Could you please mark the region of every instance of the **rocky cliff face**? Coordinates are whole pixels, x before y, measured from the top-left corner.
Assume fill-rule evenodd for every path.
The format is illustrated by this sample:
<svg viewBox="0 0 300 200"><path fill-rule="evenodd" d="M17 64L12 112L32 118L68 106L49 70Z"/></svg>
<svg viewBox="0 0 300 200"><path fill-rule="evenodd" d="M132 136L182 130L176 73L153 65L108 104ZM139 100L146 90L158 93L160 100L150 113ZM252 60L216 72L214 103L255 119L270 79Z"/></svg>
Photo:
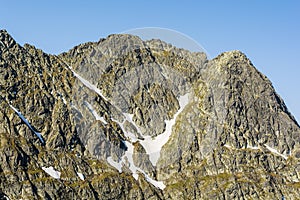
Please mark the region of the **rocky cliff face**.
<svg viewBox="0 0 300 200"><path fill-rule="evenodd" d="M0 38L0 172L0 199L255 199L294 199L300 196L299 181L300 145L300 127L288 111L283 101L274 90L269 80L256 69L245 55L238 51L226 52L211 60L207 60L205 53L194 53L174 47L159 40L143 41L136 36L126 35L112 35L98 42L82 44L65 53L58 55L48 55L28 44L20 47L6 31L0 31Z"/></svg>

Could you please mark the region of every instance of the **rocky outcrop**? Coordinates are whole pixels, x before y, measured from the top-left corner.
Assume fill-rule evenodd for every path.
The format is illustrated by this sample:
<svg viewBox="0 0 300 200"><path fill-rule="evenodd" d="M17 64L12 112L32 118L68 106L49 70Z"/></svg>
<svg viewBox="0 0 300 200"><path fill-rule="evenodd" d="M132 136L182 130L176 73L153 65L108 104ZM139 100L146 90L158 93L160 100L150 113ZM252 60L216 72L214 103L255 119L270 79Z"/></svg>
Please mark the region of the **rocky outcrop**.
<svg viewBox="0 0 300 200"><path fill-rule="evenodd" d="M92 157L94 152L90 153L80 140L75 120L76 116L72 110L72 90L75 80L73 73L57 56L48 55L30 45L19 46L5 31L1 31L1 92L0 127L1 147L0 185L1 193L11 199L80 199L84 198L88 199L139 198L158 198L161 192L145 180L135 181L129 173L121 174L105 161ZM9 105L14 106L29 122L34 129L40 132L45 141L45 145L41 143L35 135ZM60 173L60 179L53 178L41 168L51 166ZM106 134L113 131L108 127L102 131ZM84 180L80 179L78 172L84 176ZM113 134L109 137L114 138Z"/></svg>
<svg viewBox="0 0 300 200"><path fill-rule="evenodd" d="M139 37L128 35L112 35L93 43L82 44L65 53L58 55L48 55L30 45L21 46L3 29L0 33L0 95L0 199L184 199L294 199L300 196L299 182L300 128L267 78L258 72L246 56L238 51L226 52L209 61L204 53L194 53L174 47L159 40L142 41Z"/></svg>
<svg viewBox="0 0 300 200"><path fill-rule="evenodd" d="M296 185L298 181L293 165L297 166L298 161L294 155L298 148L299 127L292 116L288 112L282 100L275 92L269 80L255 69L245 55L238 51L225 53L210 61L202 76L203 82L194 85L198 91L194 93L200 100L200 104L190 103L191 109L183 111L181 121L185 122L176 126L173 136L168 142L159 162L163 171L157 175L162 180L171 181L165 192L174 198L179 196L183 199L191 198L212 199L237 199L242 198L267 199L294 198L299 195L299 190ZM167 159L175 156L169 152L175 147L181 150L177 155L177 160ZM186 192L180 189L186 182L192 186ZM191 121L191 126L186 125L186 121ZM192 112L197 113L197 118L188 116L196 116ZM203 127L200 130L191 127ZM184 141L181 137L190 139ZM205 142L209 141L210 146ZM189 119L197 120L195 122ZM195 126L196 122L200 124Z"/></svg>

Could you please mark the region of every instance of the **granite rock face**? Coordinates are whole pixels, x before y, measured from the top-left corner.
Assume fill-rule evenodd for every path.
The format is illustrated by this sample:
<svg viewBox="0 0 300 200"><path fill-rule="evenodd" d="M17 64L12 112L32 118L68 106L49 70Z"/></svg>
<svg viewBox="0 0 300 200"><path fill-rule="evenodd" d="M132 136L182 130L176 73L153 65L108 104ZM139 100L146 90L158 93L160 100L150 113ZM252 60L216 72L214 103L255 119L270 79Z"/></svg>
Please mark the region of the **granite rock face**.
<svg viewBox="0 0 300 200"><path fill-rule="evenodd" d="M239 51L226 52L211 60L207 60L205 53L195 53L174 47L159 40L142 41L139 37L128 35L111 35L96 42L85 43L59 55L49 55L30 45L21 46L3 29L0 34L0 199L211 199L294 199L300 197L300 128L269 80L255 68L247 57Z"/></svg>

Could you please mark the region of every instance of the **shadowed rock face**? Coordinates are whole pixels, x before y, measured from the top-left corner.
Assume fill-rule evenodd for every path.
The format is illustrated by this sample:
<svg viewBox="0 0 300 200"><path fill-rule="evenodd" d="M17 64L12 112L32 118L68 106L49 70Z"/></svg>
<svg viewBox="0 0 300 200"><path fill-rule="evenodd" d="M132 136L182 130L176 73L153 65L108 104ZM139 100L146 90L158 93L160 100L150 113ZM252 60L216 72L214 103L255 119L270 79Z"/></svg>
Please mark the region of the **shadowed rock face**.
<svg viewBox="0 0 300 200"><path fill-rule="evenodd" d="M98 42L82 44L65 53L58 55L48 55L28 44L20 47L6 31L1 30L0 36L0 199L196 199L294 199L300 196L299 168L300 156L300 128L266 77L258 72L246 56L238 51L226 52L211 60L207 60L205 53L194 53L174 47L159 40L144 41L133 35L112 35ZM42 170L49 167L54 167L51 173ZM16 110L28 121L29 125L19 116ZM41 133L44 144L35 133Z"/></svg>

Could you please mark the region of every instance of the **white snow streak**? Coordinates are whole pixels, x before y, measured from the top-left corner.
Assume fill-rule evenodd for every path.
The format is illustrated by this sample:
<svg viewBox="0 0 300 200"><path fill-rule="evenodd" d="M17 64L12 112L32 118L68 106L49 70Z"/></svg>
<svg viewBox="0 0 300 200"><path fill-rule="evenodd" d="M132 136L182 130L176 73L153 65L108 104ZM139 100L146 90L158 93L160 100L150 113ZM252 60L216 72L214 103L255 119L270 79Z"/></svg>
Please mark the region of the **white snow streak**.
<svg viewBox="0 0 300 200"><path fill-rule="evenodd" d="M172 128L176 121L177 116L181 113L189 101L189 93L187 93L179 98L180 109L177 112L171 120L165 120L166 126L165 132L161 134L154 138L148 137L143 140L140 141L141 144L145 149L147 153L152 164L155 166L160 156L160 152L162 148L162 146L166 144L170 137L172 132Z"/></svg>
<svg viewBox="0 0 300 200"><path fill-rule="evenodd" d="M103 99L107 101L107 98L105 97L104 96L101 91L101 90L97 88L98 87L94 85L87 80L82 77L73 70L71 69L73 68L69 67L72 72L73 72L74 76L78 78L83 84L91 90L95 91L98 95L100 95Z"/></svg>
<svg viewBox="0 0 300 200"><path fill-rule="evenodd" d="M288 158L286 155L280 153L275 149L271 147L266 144L263 145L269 150L269 151L282 157L285 159L289 159Z"/></svg>
<svg viewBox="0 0 300 200"><path fill-rule="evenodd" d="M126 131L123 124L127 121L133 125L136 129L138 133L142 136L142 134L139 128L133 121L133 114L123 113L125 119L122 123L112 118L111 120L118 123L126 137L130 139L132 142L139 141L141 145L145 148L146 151L149 156L151 163L155 166L160 156L160 152L163 145L167 143L171 134L173 125L175 124L177 116L181 113L189 101L189 94L185 94L179 98L180 109L178 111L171 120L165 120L166 126L165 132L154 138L152 138L149 136L142 140L138 139L133 133ZM138 180L138 172L142 173L147 181L157 187L163 190L166 187L162 181L158 181L154 180L147 175L143 170L135 166L133 160L133 151L134 147L130 142L124 141L127 147L127 151L126 151L124 156L122 157L120 162L114 161L111 156L107 158L108 163L117 169L121 174L123 165L127 165L131 171L134 178ZM73 71L72 67L68 66L71 71L73 72L74 76L78 78L85 86L99 94L103 99L107 101L107 100L99 89L94 85L82 77L74 71ZM99 116L89 103L85 102L94 116L98 120L103 120L107 123L103 118Z"/></svg>
<svg viewBox="0 0 300 200"><path fill-rule="evenodd" d="M81 173L77 172L78 177L82 180L85 180L84 175Z"/></svg>
<svg viewBox="0 0 300 200"><path fill-rule="evenodd" d="M160 190L164 190L166 186L165 185L162 181L157 181L151 178L145 173L142 174L144 174L147 181L156 187L162 189Z"/></svg>
<svg viewBox="0 0 300 200"><path fill-rule="evenodd" d="M60 60L71 70L75 77L76 77L87 87L91 90L92 90L102 97L103 99L107 101L107 98L105 97L104 96L101 91L101 90L96 87L98 86L96 86L88 81L88 80L85 79L75 72L72 67L67 64L66 62L61 59L57 57Z"/></svg>
<svg viewBox="0 0 300 200"><path fill-rule="evenodd" d="M107 157L107 159L108 163L114 167L121 173L122 171L122 163L120 162L116 162L113 160L111 156L109 157Z"/></svg>
<svg viewBox="0 0 300 200"><path fill-rule="evenodd" d="M133 174L133 176L137 181L138 177L138 171L142 173L145 177L147 181L156 187L160 188L162 190L166 187L162 181L157 181L149 177L143 170L138 167L135 166L133 159L133 152L134 148L132 144L126 141L125 142L125 143L128 149L127 150L124 156L122 157L122 161L124 162L128 161L129 165L129 168Z"/></svg>
<svg viewBox="0 0 300 200"><path fill-rule="evenodd" d="M124 156L122 158L122 162L124 163L128 163L129 166L128 166L131 171L133 176L136 180L138 179L138 175L137 172L138 168L135 165L133 159L133 152L134 148L132 144L127 141L125 141L125 145L127 146L127 151L126 151Z"/></svg>
<svg viewBox="0 0 300 200"><path fill-rule="evenodd" d="M230 149L232 149L232 147L230 145L226 144L223 146Z"/></svg>
<svg viewBox="0 0 300 200"><path fill-rule="evenodd" d="M126 138L129 139L130 142L134 142L138 141L138 140L134 133L130 132L131 131L126 131L124 125L126 121L126 119L121 123L118 121L112 118L110 119L115 122L119 125L123 132Z"/></svg>
<svg viewBox="0 0 300 200"><path fill-rule="evenodd" d="M112 120L119 124L126 137L128 137L132 142L139 141L146 151L152 164L155 166L160 156L161 147L166 144L170 137L172 132L172 128L176 121L178 115L182 112L185 107L189 102L189 94L187 93L179 98L179 102L180 108L171 120L165 120L166 126L165 132L161 134L154 138L150 137L151 136L144 137L144 140L137 139L133 133L126 131L123 124L127 121L133 125L141 136L142 134L139 128L133 121L133 114L123 113L125 120L121 123L116 120L112 119ZM136 167L133 160L133 155L134 147L129 141L124 141L126 146L127 146L127 150L122 158L120 162L116 162L110 157L107 158L107 162L113 166L121 172L122 172L122 166L125 165L129 168L132 173L132 175L137 181L138 177L138 172L142 173L147 181L157 187L163 190L166 187L162 181L157 181L151 178L148 174L138 167Z"/></svg>
<svg viewBox="0 0 300 200"><path fill-rule="evenodd" d="M41 135L42 134L38 132L34 130L34 129L30 124L26 118L20 113L22 112L19 112L16 108L11 105L9 105L18 115L22 120L35 134L36 135L37 135L41 142L44 143L44 141Z"/></svg>
<svg viewBox="0 0 300 200"><path fill-rule="evenodd" d="M92 105L85 101L84 104L85 102L85 104L88 108L95 118L95 119L100 121L106 125L107 123L104 118L99 116L98 114L94 109Z"/></svg>
<svg viewBox="0 0 300 200"><path fill-rule="evenodd" d="M48 167L42 167L43 170L52 177L56 179L60 179L60 177L61 173L58 171L54 170L54 169L51 165L50 167L46 168Z"/></svg>
<svg viewBox="0 0 300 200"><path fill-rule="evenodd" d="M246 149L257 150L261 149L257 146L246 146L248 147L243 147L240 149ZM229 149L236 149L237 150L241 148L236 148L227 144L226 144L223 146Z"/></svg>
<svg viewBox="0 0 300 200"><path fill-rule="evenodd" d="M261 149L257 146L247 146L247 149L257 150Z"/></svg>
<svg viewBox="0 0 300 200"><path fill-rule="evenodd" d="M65 98L63 96L62 98L63 102L66 106L67 104L67 102Z"/></svg>
<svg viewBox="0 0 300 200"><path fill-rule="evenodd" d="M63 95L61 93L57 92L58 95L62 100L65 105L67 105L67 102ZM51 91L52 96L53 95L53 91Z"/></svg>
<svg viewBox="0 0 300 200"><path fill-rule="evenodd" d="M134 126L139 134L142 135L142 134L139 128L133 121L133 114L125 113L122 114L125 116L125 121L124 122L127 120L129 122L134 125Z"/></svg>
<svg viewBox="0 0 300 200"><path fill-rule="evenodd" d="M146 181L147 181L156 187L161 189L162 190L166 187L162 181L157 181L148 176L145 171L144 171L138 167L135 166L133 159L133 152L134 148L132 144L130 142L126 141L125 142L126 147L127 145L127 150L122 158L120 162L116 162L110 157L107 158L107 161L113 166L117 169L118 169L121 174L122 170L122 166L124 165L127 166L132 173L132 175L137 181L139 176L138 172L142 173L145 177Z"/></svg>

